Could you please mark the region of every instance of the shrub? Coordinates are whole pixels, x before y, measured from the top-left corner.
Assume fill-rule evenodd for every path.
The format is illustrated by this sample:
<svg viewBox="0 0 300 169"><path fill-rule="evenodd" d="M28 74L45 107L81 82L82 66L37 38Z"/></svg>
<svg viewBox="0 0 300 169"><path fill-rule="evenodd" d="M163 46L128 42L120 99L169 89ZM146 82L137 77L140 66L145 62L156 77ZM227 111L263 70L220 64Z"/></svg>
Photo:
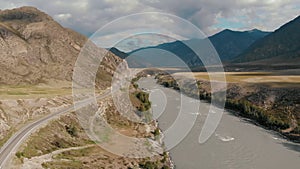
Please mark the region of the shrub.
<svg viewBox="0 0 300 169"><path fill-rule="evenodd" d="M78 136L77 133L77 128L73 125L66 125L65 127L67 132L73 137L77 137Z"/></svg>

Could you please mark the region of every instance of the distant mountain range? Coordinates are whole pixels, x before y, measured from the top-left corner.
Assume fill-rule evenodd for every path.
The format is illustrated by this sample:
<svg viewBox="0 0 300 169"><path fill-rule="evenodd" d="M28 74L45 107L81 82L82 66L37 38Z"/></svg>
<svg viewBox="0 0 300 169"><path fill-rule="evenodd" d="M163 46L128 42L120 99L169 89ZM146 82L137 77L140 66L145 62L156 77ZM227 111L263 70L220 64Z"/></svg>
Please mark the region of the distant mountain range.
<svg viewBox="0 0 300 169"><path fill-rule="evenodd" d="M299 64L300 58L300 15L298 17L284 25L278 29L274 32L268 35L252 44L252 45L236 58L235 57L234 62L251 62L255 61L257 63L261 62L262 63L280 63Z"/></svg>
<svg viewBox="0 0 300 169"><path fill-rule="evenodd" d="M192 45L196 45L203 44L203 46L207 45L207 39L190 39L192 40L181 41L177 41L138 49L131 52L127 53L122 52L115 48L112 48L111 51L122 58L125 58L130 55L131 56L128 61L129 66L134 67L156 66L174 66L183 65L179 58L190 66L193 67L197 66L202 65L201 61L197 56L186 44ZM232 59L240 54L246 49L253 43L257 40L260 39L269 34L269 32L265 32L255 29L254 30L239 32L241 31L234 31L226 29L208 38L215 48L218 53L222 62L228 62ZM174 62L174 55L180 57ZM173 54L169 53L172 52Z"/></svg>
<svg viewBox="0 0 300 169"><path fill-rule="evenodd" d="M234 31L226 29L208 38L215 48L219 55L222 62L230 65L239 63L252 64L266 64L270 65L279 64L293 64L299 65L300 57L300 15L298 17L282 26L274 32L266 32L255 29L248 31ZM191 67L201 66L202 62L192 50L184 44L188 44L201 46L201 44L205 43L203 39L191 39L191 40L171 42L139 49L133 51L129 53L122 53L123 58L128 56L132 56L129 60L129 66L134 67L142 67L154 65L155 66L165 66L180 65L179 61L174 61L174 55L178 56L184 62ZM119 56L120 50L114 49L113 53Z"/></svg>

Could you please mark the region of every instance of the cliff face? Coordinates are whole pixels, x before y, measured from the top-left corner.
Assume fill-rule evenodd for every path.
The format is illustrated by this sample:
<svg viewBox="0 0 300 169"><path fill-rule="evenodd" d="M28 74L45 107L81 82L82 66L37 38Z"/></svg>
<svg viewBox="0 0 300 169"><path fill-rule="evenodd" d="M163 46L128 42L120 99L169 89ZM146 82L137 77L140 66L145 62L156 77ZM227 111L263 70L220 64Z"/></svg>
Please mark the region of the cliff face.
<svg viewBox="0 0 300 169"><path fill-rule="evenodd" d="M63 27L46 14L33 7L23 7L15 9L0 11L0 84L12 84L16 85L21 84L37 84L52 79L71 81L73 68L81 49L88 40L85 36ZM108 76L112 75L114 69L122 60L109 52L106 56L104 65L99 72ZM97 52L105 53L107 50L96 48Z"/></svg>

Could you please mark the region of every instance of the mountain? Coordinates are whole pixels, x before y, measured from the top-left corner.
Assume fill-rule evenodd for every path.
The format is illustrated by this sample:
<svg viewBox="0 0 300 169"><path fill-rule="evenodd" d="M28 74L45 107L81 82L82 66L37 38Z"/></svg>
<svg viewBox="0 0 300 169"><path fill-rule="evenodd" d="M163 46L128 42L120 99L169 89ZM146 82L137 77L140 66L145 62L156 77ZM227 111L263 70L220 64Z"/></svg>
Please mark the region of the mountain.
<svg viewBox="0 0 300 169"><path fill-rule="evenodd" d="M300 16L299 16L293 20L282 26L274 32L252 44L246 51L233 60L236 62L254 62L252 61L267 63L277 63L288 62L296 64L299 64L300 54Z"/></svg>
<svg viewBox="0 0 300 169"><path fill-rule="evenodd" d="M70 81L72 80L73 69L77 58L82 48L88 40L85 36L71 30L63 27L46 14L33 7L23 7L15 9L0 11L0 84L16 85L21 84L38 84L52 79ZM114 67L122 60L109 52L107 57L105 60L105 66L101 66L98 72L100 78L105 81L112 75ZM90 45L95 53L102 53L106 51L105 49L101 49L95 46Z"/></svg>
<svg viewBox="0 0 300 169"><path fill-rule="evenodd" d="M249 31L240 32L226 29L212 36L207 39L194 39L183 41L177 41L144 48L141 48L128 53L128 55L136 55L135 60L139 59L144 60L143 64L144 63L150 60L149 64L152 65L169 66L167 65L160 65L163 63L170 62L170 60L174 60L174 56L172 57L170 56L170 52L177 56L191 67L202 65L201 60L197 56L186 44L193 46L197 46L198 50L205 50L205 47L207 47L208 39L212 43L218 53L220 57L222 62L227 62L241 53L257 40L269 34L269 32L264 32L256 29ZM183 65L178 61L174 61L177 62L170 65ZM200 45L204 49L200 49ZM156 50L149 50L150 49L158 49ZM144 51L142 50L147 50L149 52ZM164 52L163 50L167 51L169 52Z"/></svg>
<svg viewBox="0 0 300 169"><path fill-rule="evenodd" d="M108 50L117 56L118 56L123 59L125 59L128 55L128 54L122 51L121 51L118 49L114 47L113 47L109 49L106 50Z"/></svg>
<svg viewBox="0 0 300 169"><path fill-rule="evenodd" d="M176 42L166 43L156 46L143 48L135 50L127 54L130 56L126 59L127 61L129 66L134 66L138 63L141 63L136 67L180 67L184 66L183 61L186 63L190 66L195 66L199 64L202 64L200 59L197 56L190 48L186 46L186 44L180 41L174 41Z"/></svg>
<svg viewBox="0 0 300 169"><path fill-rule="evenodd" d="M240 54L252 44L259 39L263 38L264 37L269 34L269 32L265 32L255 29L248 31L242 31L244 32L238 31L234 31L227 29L210 37L209 38L211 42L217 51L222 61L227 61L232 60L232 59Z"/></svg>
<svg viewBox="0 0 300 169"><path fill-rule="evenodd" d="M127 62L129 67L139 68L150 67L151 67L151 64L150 64L146 62L142 59L140 58L142 57L136 57L132 55L126 53L114 47L113 47L109 49L107 49L115 55L121 58L122 59L126 59L126 63Z"/></svg>

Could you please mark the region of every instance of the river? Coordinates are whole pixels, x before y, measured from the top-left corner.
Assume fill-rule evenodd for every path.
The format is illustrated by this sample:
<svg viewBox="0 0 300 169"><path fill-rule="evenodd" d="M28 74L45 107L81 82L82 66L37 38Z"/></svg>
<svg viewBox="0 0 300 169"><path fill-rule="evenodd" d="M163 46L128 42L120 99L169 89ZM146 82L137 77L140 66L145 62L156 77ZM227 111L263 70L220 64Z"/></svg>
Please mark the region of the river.
<svg viewBox="0 0 300 169"><path fill-rule="evenodd" d="M275 133L264 129L233 115L228 111L224 112L222 119L215 132L205 144L198 144L198 139L209 109L209 103L199 102L200 108L195 124L186 137L176 146L169 151L177 169L284 169L300 169L300 145L288 141L282 138ZM153 78L142 78L138 83L140 88L144 88L149 90L152 104L153 115L158 118L159 126L163 132L169 129L176 118L181 107L180 105L182 97L177 91L157 85ZM194 116L197 112L193 113L185 109L186 116Z"/></svg>

